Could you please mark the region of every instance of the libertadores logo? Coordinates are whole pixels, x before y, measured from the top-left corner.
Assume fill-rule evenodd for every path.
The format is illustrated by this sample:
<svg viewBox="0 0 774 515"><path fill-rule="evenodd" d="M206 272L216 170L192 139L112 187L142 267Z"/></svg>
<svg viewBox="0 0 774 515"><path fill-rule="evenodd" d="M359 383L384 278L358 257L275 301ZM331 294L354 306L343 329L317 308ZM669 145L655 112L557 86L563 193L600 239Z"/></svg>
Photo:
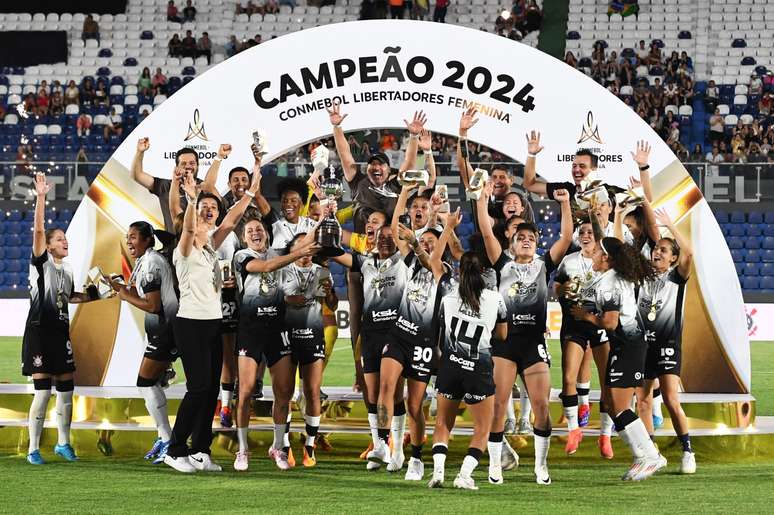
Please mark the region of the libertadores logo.
<svg viewBox="0 0 774 515"><path fill-rule="evenodd" d="M757 313L757 309L753 307L749 312L746 308L746 318L747 322L748 336L754 336L757 332L758 327L754 317Z"/></svg>
<svg viewBox="0 0 774 515"><path fill-rule="evenodd" d="M200 120L200 114L198 109L195 109L192 122L189 122L188 131L184 141L188 141L192 139L197 137L205 141L209 141L206 134L204 126L203 121Z"/></svg>
<svg viewBox="0 0 774 515"><path fill-rule="evenodd" d="M590 140L599 144L604 144L599 133L598 124L596 127L594 124L594 117L592 111L588 111L587 116L586 123L582 127L580 136L577 142L579 144L583 143Z"/></svg>

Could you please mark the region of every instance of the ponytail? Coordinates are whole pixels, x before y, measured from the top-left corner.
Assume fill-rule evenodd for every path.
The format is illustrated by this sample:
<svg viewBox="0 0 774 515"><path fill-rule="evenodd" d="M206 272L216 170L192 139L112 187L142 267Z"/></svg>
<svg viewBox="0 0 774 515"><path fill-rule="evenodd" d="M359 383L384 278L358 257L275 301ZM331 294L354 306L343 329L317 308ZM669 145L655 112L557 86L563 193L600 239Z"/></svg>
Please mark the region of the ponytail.
<svg viewBox="0 0 774 515"><path fill-rule="evenodd" d="M610 267L616 271L616 273L624 279L637 285L641 285L644 281L653 279L656 275L651 263L636 249L632 246L622 242L616 238L606 237L601 240L600 244L604 253L608 256Z"/></svg>
<svg viewBox="0 0 774 515"><path fill-rule="evenodd" d="M467 306L470 310L476 313L480 313L480 300L481 294L486 287L486 284L483 275L484 271L480 259L476 253L469 251L463 254L460 261L460 274L459 293L463 306Z"/></svg>

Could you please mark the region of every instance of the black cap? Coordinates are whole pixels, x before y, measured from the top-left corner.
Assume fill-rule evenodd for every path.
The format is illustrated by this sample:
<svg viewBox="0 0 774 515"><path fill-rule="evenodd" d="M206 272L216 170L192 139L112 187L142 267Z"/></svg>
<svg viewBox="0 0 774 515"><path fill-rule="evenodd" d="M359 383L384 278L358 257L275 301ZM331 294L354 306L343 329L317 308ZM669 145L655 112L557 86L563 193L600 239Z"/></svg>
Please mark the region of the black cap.
<svg viewBox="0 0 774 515"><path fill-rule="evenodd" d="M390 161L387 155L383 153L376 153L372 155L371 155L368 161L369 165L372 161L376 160L380 162L381 164L385 164L390 165Z"/></svg>

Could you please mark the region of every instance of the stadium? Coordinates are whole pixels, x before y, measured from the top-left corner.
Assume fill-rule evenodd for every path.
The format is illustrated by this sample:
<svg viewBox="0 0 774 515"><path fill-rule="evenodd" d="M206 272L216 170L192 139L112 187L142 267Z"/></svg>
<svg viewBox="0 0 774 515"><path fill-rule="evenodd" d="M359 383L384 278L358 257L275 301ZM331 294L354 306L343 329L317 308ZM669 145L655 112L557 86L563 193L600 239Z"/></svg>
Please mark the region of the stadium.
<svg viewBox="0 0 774 515"><path fill-rule="evenodd" d="M0 479L6 486L0 511L121 512L273 512L336 513L397 511L662 512L765 511L774 455L774 178L774 7L764 0L83 0L33 1L0 4Z"/></svg>

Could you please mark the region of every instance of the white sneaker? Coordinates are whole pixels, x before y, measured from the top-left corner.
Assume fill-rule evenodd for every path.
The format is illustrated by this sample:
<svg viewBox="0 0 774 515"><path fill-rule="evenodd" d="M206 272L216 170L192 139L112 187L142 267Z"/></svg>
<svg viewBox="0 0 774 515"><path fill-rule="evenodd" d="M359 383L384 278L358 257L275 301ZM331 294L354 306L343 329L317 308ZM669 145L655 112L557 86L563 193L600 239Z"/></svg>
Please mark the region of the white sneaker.
<svg viewBox="0 0 774 515"><path fill-rule="evenodd" d="M490 464L488 474L488 480L490 484L500 485L504 484L502 472L502 467L498 466L491 466Z"/></svg>
<svg viewBox="0 0 774 515"><path fill-rule="evenodd" d="M429 413L430 417L435 417L437 413L437 397L433 396L430 403L429 409Z"/></svg>
<svg viewBox="0 0 774 515"><path fill-rule="evenodd" d="M192 466L196 469L202 471L207 471L218 472L222 471L221 466L213 462L209 454L203 452L199 452L188 456L189 460Z"/></svg>
<svg viewBox="0 0 774 515"><path fill-rule="evenodd" d="M428 488L442 488L444 481L444 471L434 471L431 479L428 484Z"/></svg>
<svg viewBox="0 0 774 515"><path fill-rule="evenodd" d="M381 466L382 462L380 461L367 461L366 467L367 471L373 471L378 470Z"/></svg>
<svg viewBox="0 0 774 515"><path fill-rule="evenodd" d="M695 454L691 452L684 452L682 458L680 470L680 474L694 474L696 471L696 467Z"/></svg>
<svg viewBox="0 0 774 515"><path fill-rule="evenodd" d="M290 465L288 461L288 455L284 451L272 448L270 448L268 452L270 458L274 460L276 465L279 469L284 471L291 469Z"/></svg>
<svg viewBox="0 0 774 515"><path fill-rule="evenodd" d="M370 462L375 462L381 465L382 463L386 464L390 464L390 451L388 445L384 441L380 439L379 444L372 449L367 455L367 460Z"/></svg>
<svg viewBox="0 0 774 515"><path fill-rule="evenodd" d="M546 466L540 466L536 467L534 471L536 479L536 484L547 485L551 485L551 479Z"/></svg>
<svg viewBox="0 0 774 515"><path fill-rule="evenodd" d="M514 434L516 431L517 422L516 419L512 419L508 418L510 419L506 419L504 427L504 433L509 434Z"/></svg>
<svg viewBox="0 0 774 515"><path fill-rule="evenodd" d="M515 450L511 447L508 441L504 437L501 455L501 460L502 470L508 471L518 467L519 463L519 459L518 455Z"/></svg>
<svg viewBox="0 0 774 515"><path fill-rule="evenodd" d="M532 425L529 420L525 418L519 419L516 432L520 435L526 435L531 434L533 430Z"/></svg>
<svg viewBox="0 0 774 515"><path fill-rule="evenodd" d="M423 477L424 471L424 463L420 460L412 457L409 461L406 473L404 479L408 481L421 481Z"/></svg>
<svg viewBox="0 0 774 515"><path fill-rule="evenodd" d="M402 448L393 454L390 461L387 465L386 470L389 472L396 472L401 470L405 461L405 456Z"/></svg>
<svg viewBox="0 0 774 515"><path fill-rule="evenodd" d="M623 475L621 479L625 481L631 480L639 474L641 470L644 466L646 461L644 458L640 458L634 460L631 465L627 472Z"/></svg>
<svg viewBox="0 0 774 515"><path fill-rule="evenodd" d="M659 470L667 466L667 462L666 458L659 454L657 457L645 459L637 474L630 478L633 481L642 481L648 478L654 474Z"/></svg>
<svg viewBox="0 0 774 515"><path fill-rule="evenodd" d="M478 486L476 486L474 481L471 476L463 476L462 474L458 474L455 479L453 484L455 488L461 489L474 490L479 490Z"/></svg>
<svg viewBox="0 0 774 515"><path fill-rule="evenodd" d="M196 469L191 464L188 457L172 457L168 455L165 455L163 460L165 464L178 471L184 473L195 473Z"/></svg>
<svg viewBox="0 0 774 515"><path fill-rule="evenodd" d="M232 467L237 471L244 471L248 470L248 451L240 451L237 452L235 461Z"/></svg>

